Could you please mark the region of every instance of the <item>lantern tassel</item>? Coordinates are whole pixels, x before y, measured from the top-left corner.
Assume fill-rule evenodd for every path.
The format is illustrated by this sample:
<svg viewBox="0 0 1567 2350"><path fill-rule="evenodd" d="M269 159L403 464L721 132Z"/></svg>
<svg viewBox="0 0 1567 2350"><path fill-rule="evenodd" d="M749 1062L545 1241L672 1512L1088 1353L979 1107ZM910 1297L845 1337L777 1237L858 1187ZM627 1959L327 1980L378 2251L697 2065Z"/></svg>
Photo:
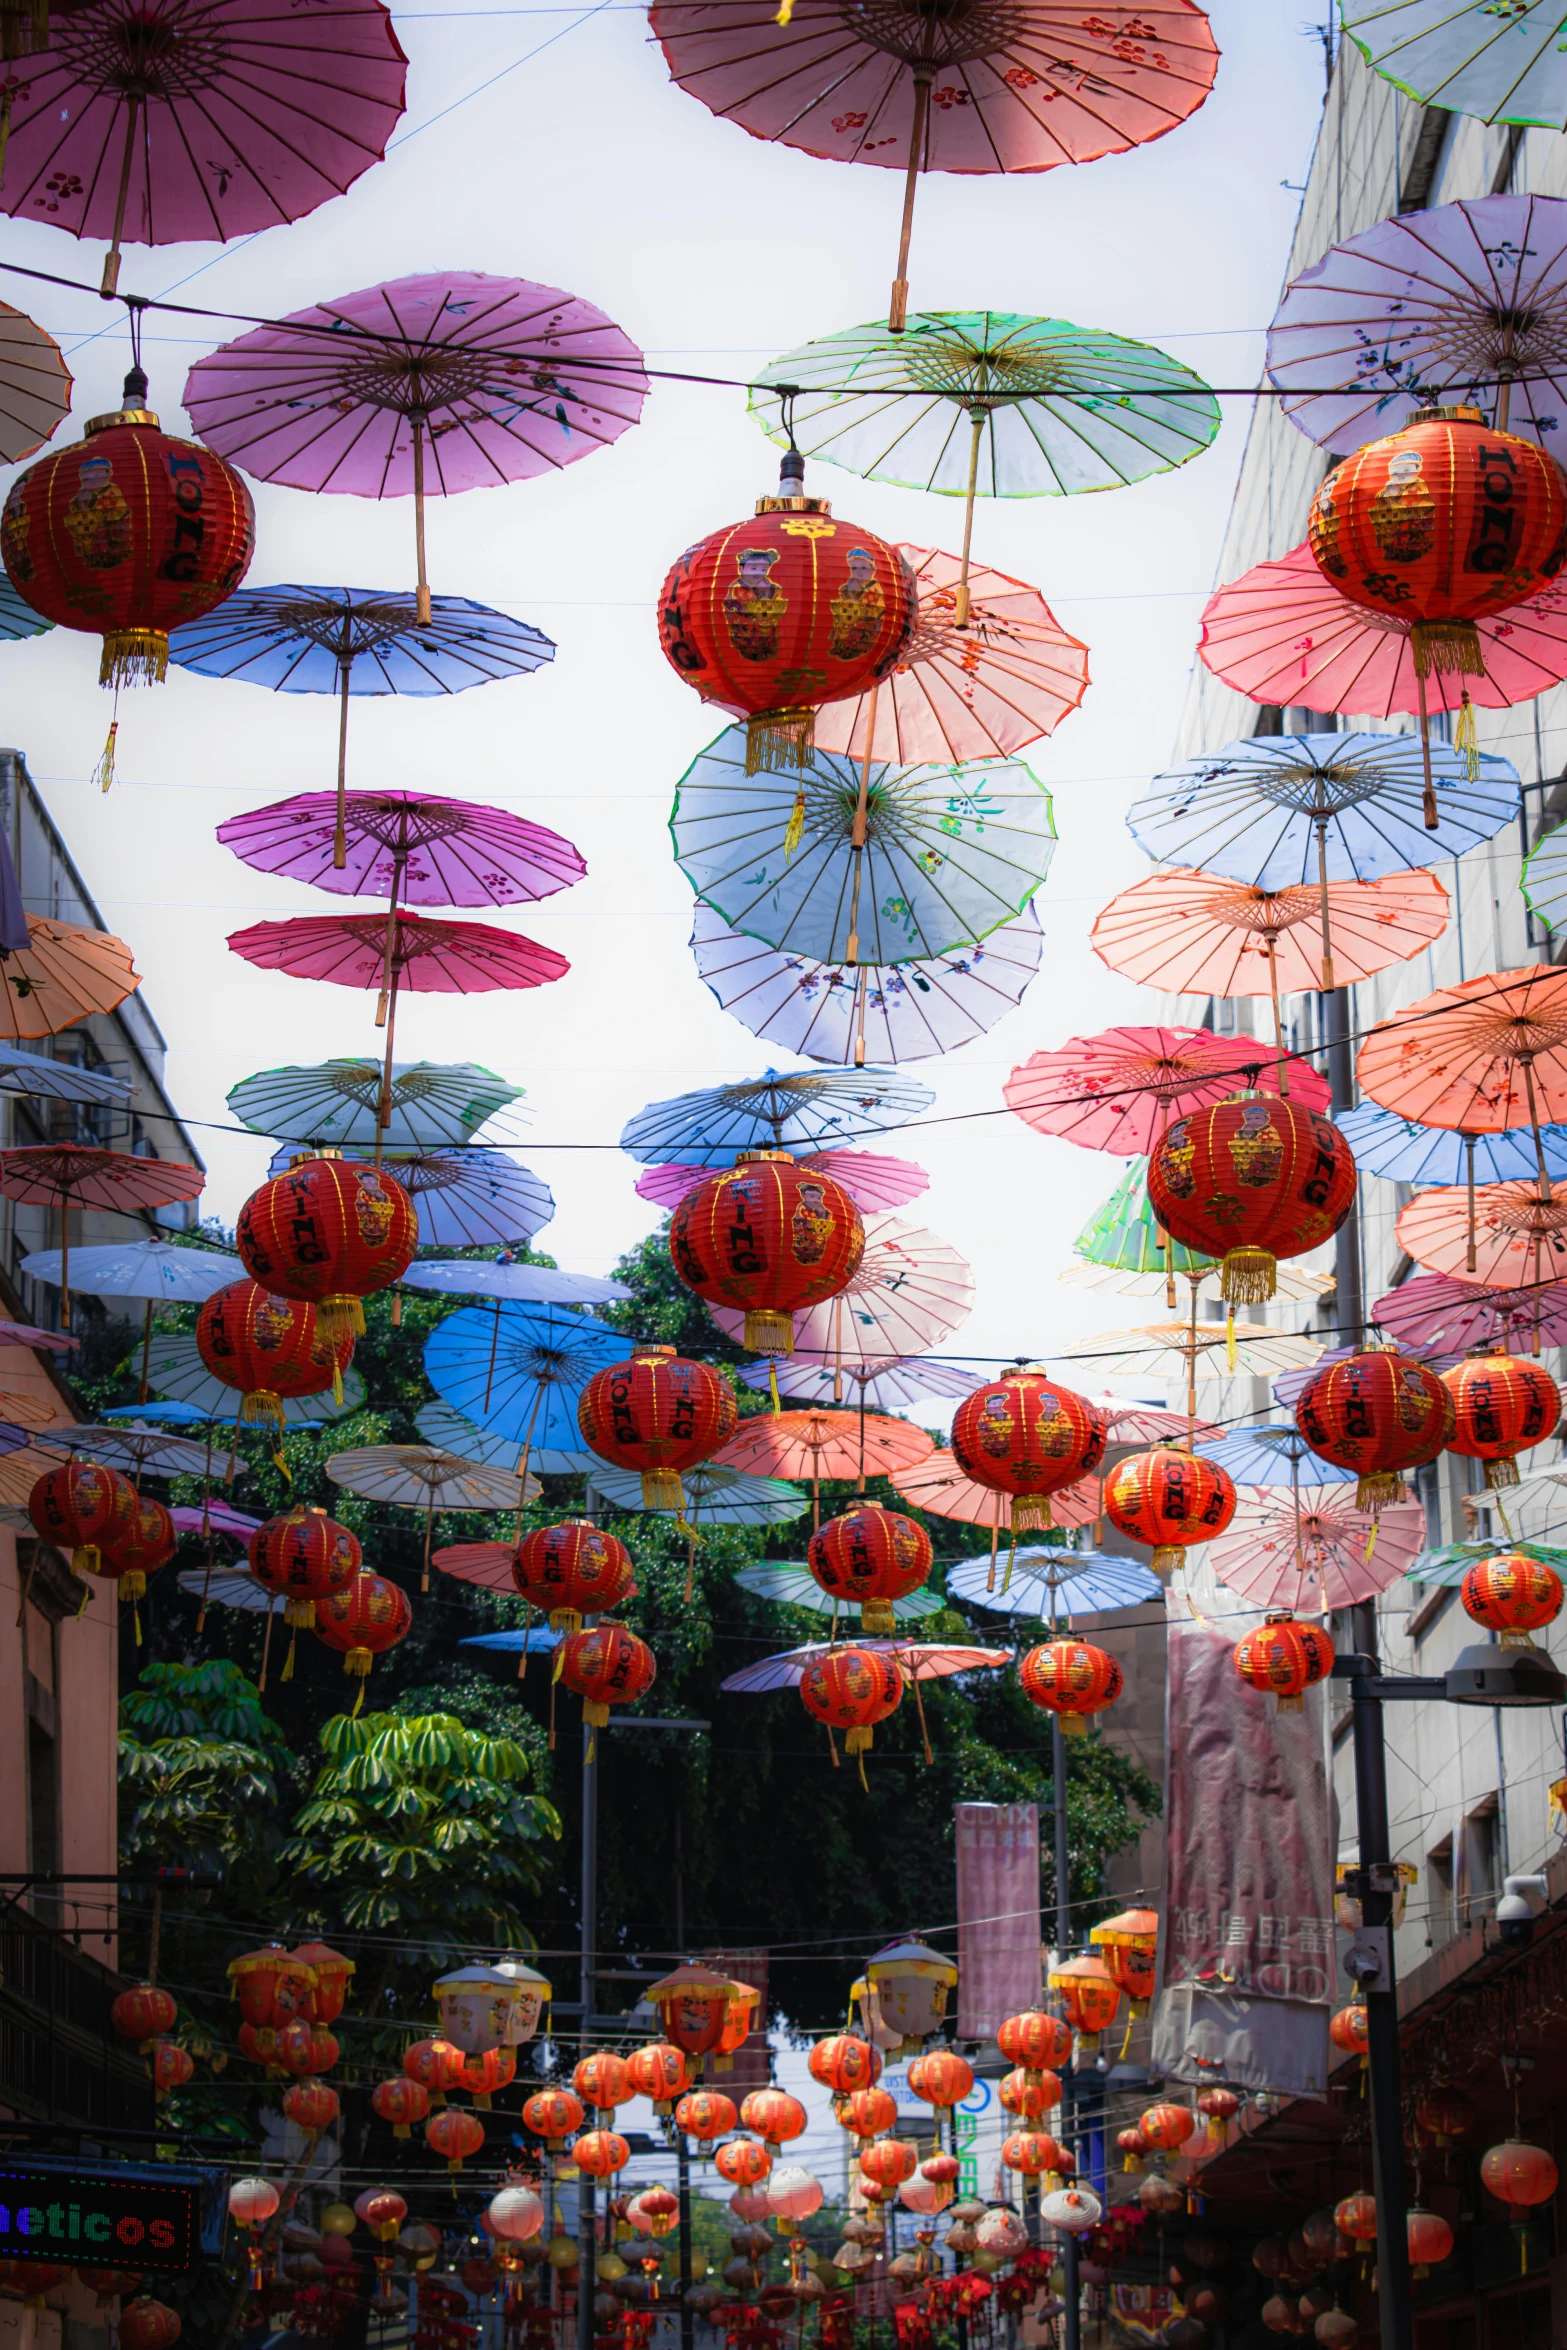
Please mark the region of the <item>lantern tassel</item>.
<svg viewBox="0 0 1567 2350"><path fill-rule="evenodd" d="M109 727L103 751L90 779L90 784L96 784L102 793L107 793L111 787L115 777L115 758L118 721L115 716Z"/></svg>
<svg viewBox="0 0 1567 2350"><path fill-rule="evenodd" d="M805 770L811 766L814 746L815 708L808 705L754 714L747 722L746 774ZM803 783L797 792L785 839L785 854L791 856L803 834L805 811Z"/></svg>
<svg viewBox="0 0 1567 2350"><path fill-rule="evenodd" d="M103 638L100 666L100 685L116 687L160 683L166 679L169 653L168 632L156 629L132 627L106 633Z"/></svg>
<svg viewBox="0 0 1567 2350"><path fill-rule="evenodd" d="M1480 774L1480 757L1474 708L1468 690L1462 692L1460 712L1453 736L1453 746L1464 754L1466 779L1470 784L1478 783Z"/></svg>
<svg viewBox="0 0 1567 2350"><path fill-rule="evenodd" d="M1221 1296L1230 1305L1263 1303L1272 1299L1276 1291L1276 1259L1271 1251L1253 1244L1243 1244L1226 1252L1221 1267Z"/></svg>

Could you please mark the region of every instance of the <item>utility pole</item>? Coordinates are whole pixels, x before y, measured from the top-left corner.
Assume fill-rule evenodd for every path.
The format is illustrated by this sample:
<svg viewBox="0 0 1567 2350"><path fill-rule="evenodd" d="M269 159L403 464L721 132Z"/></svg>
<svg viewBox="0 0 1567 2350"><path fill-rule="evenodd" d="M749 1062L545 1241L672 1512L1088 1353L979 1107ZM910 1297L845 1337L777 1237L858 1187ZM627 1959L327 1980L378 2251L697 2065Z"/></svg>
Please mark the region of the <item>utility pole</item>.
<svg viewBox="0 0 1567 2350"><path fill-rule="evenodd" d="M1056 1903L1055 1939L1059 1964L1071 1949L1071 1914L1068 1845L1066 1748L1059 1715L1052 1715L1053 1826ZM1068 2234L1063 2249L1064 2283L1062 2325L1062 2350L1080 2350L1080 2306L1079 2251L1076 2234ZM1067 2110L1069 2142L1075 2165L1077 2158L1075 2115L1076 2087L1074 2070L1067 2068L1062 2075L1063 2103Z"/></svg>
<svg viewBox="0 0 1567 2350"><path fill-rule="evenodd" d="M1357 1202L1335 1236L1335 1317L1340 1345L1359 1346L1365 1319L1361 1272L1359 1214ZM1332 1110L1337 1114L1353 1108L1355 1095L1351 1030L1351 1001L1349 988L1338 988L1319 997L1324 1016Z"/></svg>
<svg viewBox="0 0 1567 2350"><path fill-rule="evenodd" d="M581 2003L581 2044L583 2055L589 2054L591 2026L596 2002L598 1784L599 1769L597 1736L585 1722L582 1729L580 1932L579 1998ZM578 2271L577 2350L594 2350L597 2243L595 2183L590 2176L579 2171L578 2198Z"/></svg>
<svg viewBox="0 0 1567 2350"><path fill-rule="evenodd" d="M687 2298L692 2286L691 2261L691 2202L688 2140L685 2133L676 2126L677 2162L677 2189L679 2205L678 2238L680 2281L680 2334L681 2350L694 2350L694 2315Z"/></svg>

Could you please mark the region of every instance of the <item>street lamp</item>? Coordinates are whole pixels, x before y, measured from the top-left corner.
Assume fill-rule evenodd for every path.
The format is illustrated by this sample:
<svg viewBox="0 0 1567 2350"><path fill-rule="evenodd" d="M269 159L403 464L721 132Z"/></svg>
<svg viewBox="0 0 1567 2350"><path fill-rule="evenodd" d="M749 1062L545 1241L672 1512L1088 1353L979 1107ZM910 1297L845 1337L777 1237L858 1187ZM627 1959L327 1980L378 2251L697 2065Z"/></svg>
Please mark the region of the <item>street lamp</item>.
<svg viewBox="0 0 1567 2350"><path fill-rule="evenodd" d="M1362 1923L1343 1960L1365 2006L1368 2026L1367 2064L1378 2237L1378 2287L1386 2350L1413 2350L1406 2210L1398 2008L1393 1952L1393 1920L1399 1878L1391 1856L1382 1711L1383 1702L1433 1701L1493 1707L1560 1705L1567 1699L1567 1680L1540 1649L1479 1643L1464 1649L1446 1675L1438 1677L1383 1675L1372 1657L1354 1653L1336 1657L1331 1677L1349 1683L1360 1852L1358 1868L1346 1873L1345 1887L1360 1903Z"/></svg>

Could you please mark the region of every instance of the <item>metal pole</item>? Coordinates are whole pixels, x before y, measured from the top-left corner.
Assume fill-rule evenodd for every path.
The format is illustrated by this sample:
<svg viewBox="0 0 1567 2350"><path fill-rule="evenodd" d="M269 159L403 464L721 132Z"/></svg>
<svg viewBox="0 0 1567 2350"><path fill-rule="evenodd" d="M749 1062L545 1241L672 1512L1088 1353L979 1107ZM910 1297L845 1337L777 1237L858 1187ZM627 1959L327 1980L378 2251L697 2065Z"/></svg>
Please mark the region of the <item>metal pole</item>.
<svg viewBox="0 0 1567 2350"><path fill-rule="evenodd" d="M1340 1344L1358 1346L1362 1341L1364 1311L1357 1198L1357 1202L1335 1236L1335 1314ZM1355 1096L1351 1028L1350 990L1341 987L1322 997L1328 1041L1328 1062L1332 1109L1336 1113L1353 1108Z"/></svg>
<svg viewBox="0 0 1567 2350"><path fill-rule="evenodd" d="M597 1743L594 1731L585 1722L582 1730L580 1927L581 1945L579 1980L581 2046L585 2055L589 2052L596 1986L598 1775ZM597 2242L594 2180L579 2173L577 2350L593 2350Z"/></svg>
<svg viewBox="0 0 1567 2350"><path fill-rule="evenodd" d="M679 2325L681 2350L693 2350L694 2334L694 2314L686 2300L692 2286L691 2263L691 2202L688 2141L684 2131L677 2131L677 2188L679 2204L678 2238L681 2300Z"/></svg>
<svg viewBox="0 0 1567 2350"><path fill-rule="evenodd" d="M578 2197L578 2259L577 2350L593 2350L595 2328L594 2305L597 2281L595 2267L597 2253L594 2179L585 2174L579 2174Z"/></svg>
<svg viewBox="0 0 1567 2350"><path fill-rule="evenodd" d="M1059 1717L1052 1715L1052 1753L1055 1895L1056 1899L1055 1942L1060 1961L1071 1949L1071 1918L1067 1808L1067 1771L1065 1743ZM1062 2254L1064 2277L1061 2350L1080 2350L1080 2296L1078 2244L1075 2235L1068 2235ZM1063 2107L1068 2126L1067 2141L1076 2162L1075 2101L1075 2075L1069 2068L1062 2075Z"/></svg>
<svg viewBox="0 0 1567 2350"><path fill-rule="evenodd" d="M1362 1931L1357 1940L1377 1961L1377 1972L1358 1979L1368 2018L1368 2075L1374 2187L1378 2225L1378 2297L1383 2350L1413 2350L1397 1994L1393 1958L1393 1893L1381 1699L1368 1691L1374 1661L1356 1657L1360 1672L1350 1677L1358 1829Z"/></svg>

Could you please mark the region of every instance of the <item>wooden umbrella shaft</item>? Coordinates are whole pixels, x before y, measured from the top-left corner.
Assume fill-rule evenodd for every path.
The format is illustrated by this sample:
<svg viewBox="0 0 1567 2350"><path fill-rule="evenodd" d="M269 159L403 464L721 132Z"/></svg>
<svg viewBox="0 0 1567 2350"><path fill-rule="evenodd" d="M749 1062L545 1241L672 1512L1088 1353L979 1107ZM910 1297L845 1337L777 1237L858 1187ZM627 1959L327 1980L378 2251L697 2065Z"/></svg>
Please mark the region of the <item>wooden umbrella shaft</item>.
<svg viewBox="0 0 1567 2350"><path fill-rule="evenodd" d="M137 1399L139 1403L146 1403L148 1395L149 1360L154 1300L149 1298L145 1305L142 1355Z"/></svg>
<svg viewBox="0 0 1567 2350"><path fill-rule="evenodd" d="M863 857L868 829L869 772L872 759L880 680L872 683L865 719L866 735L860 766L859 791L852 825L850 842L852 859L851 896L845 962L852 967L859 963L858 912L861 889Z"/></svg>
<svg viewBox="0 0 1567 2350"><path fill-rule="evenodd" d="M1430 749L1427 692L1425 676L1420 670L1417 656L1416 675L1423 776L1423 818L1425 830L1434 831L1439 828L1439 813L1436 802Z"/></svg>
<svg viewBox="0 0 1567 2350"><path fill-rule="evenodd" d="M375 1164L381 1165L384 1136L391 1123L392 1109L393 1062L395 1040L395 1014L400 968L394 961L391 974L386 1021L387 1037L380 1096L377 1109L377 1129Z"/></svg>
<svg viewBox="0 0 1567 2350"><path fill-rule="evenodd" d="M1521 1057L1525 1079L1527 1096L1535 1146L1540 1194L1543 1201L1550 1202L1553 1196L1551 1182L1546 1166L1532 1068L1532 1055L1525 1055Z"/></svg>
<svg viewBox="0 0 1567 2350"><path fill-rule="evenodd" d="M915 70L913 112L900 233L897 268L889 305L888 331L901 334L906 328L908 291L907 272L915 204L919 175L923 167L926 132L933 75L930 70Z"/></svg>
<svg viewBox="0 0 1567 2350"><path fill-rule="evenodd" d="M421 625L428 625L432 618L431 596L427 576L425 525L424 435L426 419L421 411L412 415L416 556L417 577L416 596L416 618Z"/></svg>
<svg viewBox="0 0 1567 2350"><path fill-rule="evenodd" d="M144 102L142 93L133 92L128 95L126 133L111 245L104 262L100 286L100 296L108 300L116 294L121 258L120 250L138 127Z"/></svg>
<svg viewBox="0 0 1567 2350"><path fill-rule="evenodd" d="M954 626L963 631L969 626L970 612L969 575L972 533L981 443L987 417L986 409L974 408L970 413L972 439L965 502L965 514L959 579L955 593Z"/></svg>
<svg viewBox="0 0 1567 2350"><path fill-rule="evenodd" d="M333 856L334 869L340 871L346 868L346 760L349 720L350 685L352 666L352 656L339 654L340 683L340 715L336 799L336 821Z"/></svg>
<svg viewBox="0 0 1567 2350"><path fill-rule="evenodd" d="M1326 850L1326 815L1318 815L1313 819L1316 833L1319 876L1319 893L1323 949L1321 967L1323 993L1333 993L1336 987L1332 951L1330 906Z"/></svg>
<svg viewBox="0 0 1567 2350"><path fill-rule="evenodd" d="M1270 931L1265 934L1275 1036L1277 1072L1281 1097L1288 1098L1288 1075L1285 1062L1276 960L1276 935Z"/></svg>
<svg viewBox="0 0 1567 2350"><path fill-rule="evenodd" d="M60 1313L62 1330L69 1330L71 1323L71 1302L69 1284L69 1257L70 1235L69 1231L70 1197L69 1187L62 1184L60 1193L61 1231L61 1294Z"/></svg>
<svg viewBox="0 0 1567 2350"><path fill-rule="evenodd" d="M1463 1137L1466 1164L1467 1210L1467 1239L1466 1270L1472 1274L1477 1270L1475 1206L1475 1138L1466 1133Z"/></svg>

